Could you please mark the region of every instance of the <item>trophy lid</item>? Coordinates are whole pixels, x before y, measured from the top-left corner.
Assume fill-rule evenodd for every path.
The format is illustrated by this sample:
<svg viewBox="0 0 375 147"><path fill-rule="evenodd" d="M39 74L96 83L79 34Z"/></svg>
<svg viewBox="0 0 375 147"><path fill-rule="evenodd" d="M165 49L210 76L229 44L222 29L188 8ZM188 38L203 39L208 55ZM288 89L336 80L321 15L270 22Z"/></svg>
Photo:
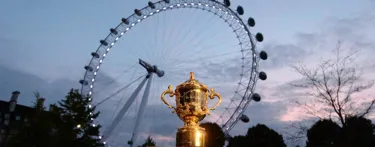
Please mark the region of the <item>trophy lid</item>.
<svg viewBox="0 0 375 147"><path fill-rule="evenodd" d="M184 91L192 89L200 89L204 91L208 91L208 89L206 85L199 82L199 81L195 79L194 72L190 72L190 79L185 81L185 82L181 84L176 87L176 91L178 91L178 92L182 90L183 91Z"/></svg>

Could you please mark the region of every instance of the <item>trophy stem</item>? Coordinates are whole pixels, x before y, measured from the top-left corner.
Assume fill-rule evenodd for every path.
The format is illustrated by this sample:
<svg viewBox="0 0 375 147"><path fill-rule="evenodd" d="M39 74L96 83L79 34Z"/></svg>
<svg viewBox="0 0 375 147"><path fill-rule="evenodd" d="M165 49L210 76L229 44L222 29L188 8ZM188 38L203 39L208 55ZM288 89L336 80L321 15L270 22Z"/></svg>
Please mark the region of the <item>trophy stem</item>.
<svg viewBox="0 0 375 147"><path fill-rule="evenodd" d="M205 129L199 126L199 118L195 116L187 116L185 117L184 118L184 126L180 128L178 128L178 131L176 135L176 147L205 147L205 143L206 135Z"/></svg>
<svg viewBox="0 0 375 147"><path fill-rule="evenodd" d="M199 126L199 118L195 116L186 116L184 119L184 126Z"/></svg>
<svg viewBox="0 0 375 147"><path fill-rule="evenodd" d="M206 133L204 128L197 126L183 126L185 127L178 128L178 130L176 134L176 147L206 147L205 145Z"/></svg>

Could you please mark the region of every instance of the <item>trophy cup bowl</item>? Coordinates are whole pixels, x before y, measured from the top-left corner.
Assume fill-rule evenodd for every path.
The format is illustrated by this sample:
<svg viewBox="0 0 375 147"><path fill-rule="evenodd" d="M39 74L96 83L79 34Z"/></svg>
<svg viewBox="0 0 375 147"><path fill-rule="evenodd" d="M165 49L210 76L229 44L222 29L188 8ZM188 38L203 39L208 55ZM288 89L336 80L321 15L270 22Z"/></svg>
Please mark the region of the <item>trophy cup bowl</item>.
<svg viewBox="0 0 375 147"><path fill-rule="evenodd" d="M204 143L206 138L206 134L204 128L199 127L199 122L205 118L205 116L210 114L210 110L214 110L222 101L220 94L216 93L213 88L209 89L206 85L202 84L197 80L195 78L193 72L190 72L190 79L181 84L177 86L174 91L171 85L169 85L167 90L164 91L161 96L162 101L170 108L174 110L172 112L177 114L180 119L184 122L184 126L178 129L176 137L176 146L181 147L205 147ZM175 96L176 106L172 106L166 101L164 97L165 95L169 95L171 97ZM213 99L216 97L220 100L212 107L208 109L208 98Z"/></svg>

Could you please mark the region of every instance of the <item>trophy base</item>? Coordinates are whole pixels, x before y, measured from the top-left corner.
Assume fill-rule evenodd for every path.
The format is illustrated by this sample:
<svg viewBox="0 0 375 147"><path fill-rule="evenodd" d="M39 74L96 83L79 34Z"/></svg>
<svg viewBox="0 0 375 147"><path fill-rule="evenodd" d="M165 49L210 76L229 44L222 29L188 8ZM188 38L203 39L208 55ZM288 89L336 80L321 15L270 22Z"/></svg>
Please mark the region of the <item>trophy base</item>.
<svg viewBox="0 0 375 147"><path fill-rule="evenodd" d="M176 134L176 147L205 147L205 143L206 135L205 129L198 126L183 126L185 127L178 128L178 132Z"/></svg>

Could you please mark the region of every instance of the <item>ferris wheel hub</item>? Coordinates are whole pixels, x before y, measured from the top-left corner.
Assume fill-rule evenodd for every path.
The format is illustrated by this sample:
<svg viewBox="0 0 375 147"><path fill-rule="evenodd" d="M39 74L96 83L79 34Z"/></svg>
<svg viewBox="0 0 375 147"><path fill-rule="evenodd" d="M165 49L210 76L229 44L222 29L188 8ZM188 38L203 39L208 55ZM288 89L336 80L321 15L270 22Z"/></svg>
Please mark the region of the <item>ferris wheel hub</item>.
<svg viewBox="0 0 375 147"><path fill-rule="evenodd" d="M159 69L158 68L156 65L152 65L145 61L141 59L139 59L139 64L145 68L149 74L148 76L153 73L155 73L155 74L159 76L157 77L163 77L164 75L164 71Z"/></svg>

